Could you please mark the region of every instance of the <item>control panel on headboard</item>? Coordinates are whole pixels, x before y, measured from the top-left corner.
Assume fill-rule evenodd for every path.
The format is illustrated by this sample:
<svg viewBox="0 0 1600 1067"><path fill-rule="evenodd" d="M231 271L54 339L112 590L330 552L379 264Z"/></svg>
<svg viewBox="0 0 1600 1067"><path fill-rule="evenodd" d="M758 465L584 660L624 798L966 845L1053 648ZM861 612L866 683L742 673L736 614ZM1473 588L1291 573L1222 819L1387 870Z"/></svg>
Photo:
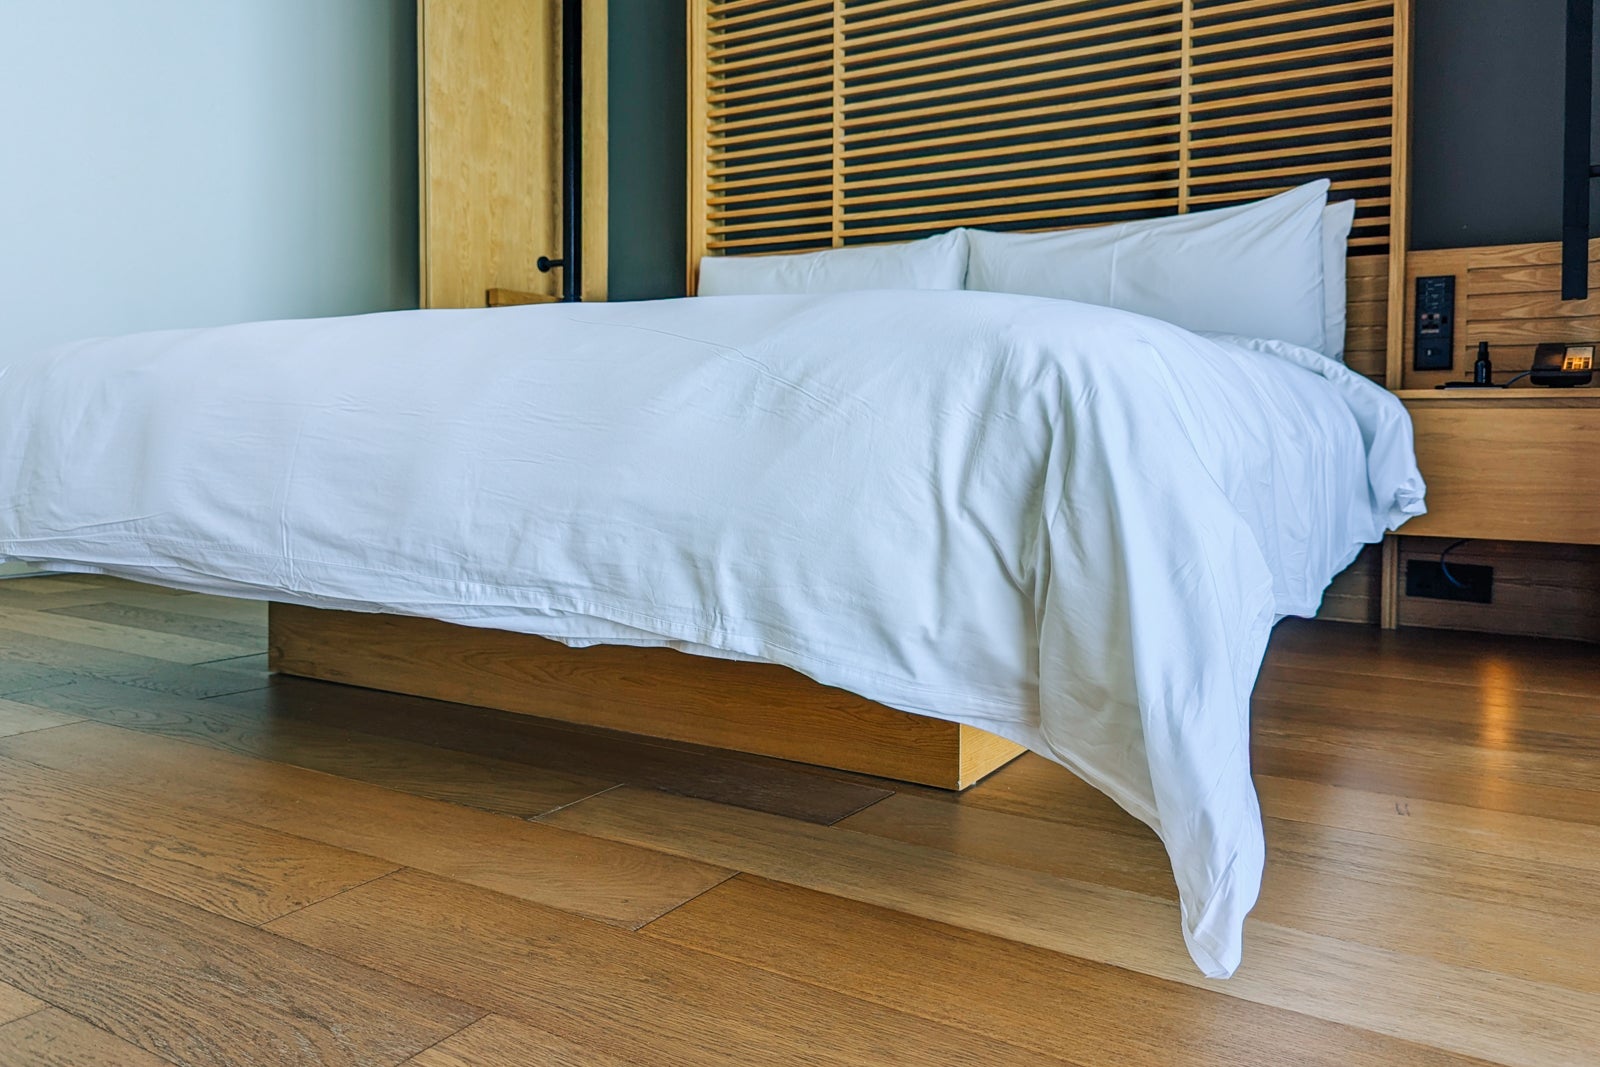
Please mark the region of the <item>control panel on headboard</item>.
<svg viewBox="0 0 1600 1067"><path fill-rule="evenodd" d="M1333 197L1357 200L1351 259L1385 257L1383 296L1397 295L1404 249L1410 0L1105 0L1049 0L1009 5L969 0L690 0L689 245L691 279L702 255L806 250L922 236L956 226L1039 230L1170 214L1252 200L1323 175L1333 180ZM1364 322L1357 346L1386 356L1372 371L1398 385L1399 346L1387 346L1387 322ZM1356 300L1372 306L1373 269L1352 269Z"/></svg>

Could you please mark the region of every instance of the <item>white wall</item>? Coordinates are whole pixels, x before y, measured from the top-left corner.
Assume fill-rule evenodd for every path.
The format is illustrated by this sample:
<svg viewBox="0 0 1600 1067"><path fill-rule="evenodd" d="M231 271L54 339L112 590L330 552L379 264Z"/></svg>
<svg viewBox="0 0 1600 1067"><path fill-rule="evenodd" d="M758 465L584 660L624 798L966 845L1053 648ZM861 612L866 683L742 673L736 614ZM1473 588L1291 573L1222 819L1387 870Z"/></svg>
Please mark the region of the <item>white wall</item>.
<svg viewBox="0 0 1600 1067"><path fill-rule="evenodd" d="M280 317L317 316L416 306L415 9L413 0L0 0L0 357L83 336Z"/></svg>

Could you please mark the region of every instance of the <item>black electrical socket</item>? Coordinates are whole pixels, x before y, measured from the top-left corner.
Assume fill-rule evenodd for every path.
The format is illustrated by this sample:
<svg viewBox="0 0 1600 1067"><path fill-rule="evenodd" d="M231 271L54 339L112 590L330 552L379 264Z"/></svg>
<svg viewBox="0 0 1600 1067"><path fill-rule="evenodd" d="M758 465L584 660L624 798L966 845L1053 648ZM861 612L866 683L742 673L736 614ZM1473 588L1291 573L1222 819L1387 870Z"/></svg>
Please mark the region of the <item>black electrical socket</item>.
<svg viewBox="0 0 1600 1067"><path fill-rule="evenodd" d="M1426 560L1408 560L1406 570L1406 596L1413 597L1459 601L1487 604L1492 603L1493 567L1466 563L1444 563Z"/></svg>
<svg viewBox="0 0 1600 1067"><path fill-rule="evenodd" d="M1413 366L1415 370L1448 370L1453 366L1453 337L1455 282L1453 275L1419 277L1416 281Z"/></svg>

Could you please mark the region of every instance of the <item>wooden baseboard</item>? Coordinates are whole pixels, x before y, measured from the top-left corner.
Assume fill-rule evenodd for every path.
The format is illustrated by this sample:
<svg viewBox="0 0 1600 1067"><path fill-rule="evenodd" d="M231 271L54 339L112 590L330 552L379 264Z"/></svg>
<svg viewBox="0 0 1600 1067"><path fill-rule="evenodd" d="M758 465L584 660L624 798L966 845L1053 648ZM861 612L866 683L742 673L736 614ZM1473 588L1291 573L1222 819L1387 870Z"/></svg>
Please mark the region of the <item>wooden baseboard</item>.
<svg viewBox="0 0 1600 1067"><path fill-rule="evenodd" d="M274 603L269 615L271 669L288 674L486 707L649 736L786 759L955 790L964 789L1022 753L1020 746L975 728L894 710L840 689L824 686L784 667L691 656L671 649L604 646L576 649L542 638L401 616L322 610Z"/></svg>

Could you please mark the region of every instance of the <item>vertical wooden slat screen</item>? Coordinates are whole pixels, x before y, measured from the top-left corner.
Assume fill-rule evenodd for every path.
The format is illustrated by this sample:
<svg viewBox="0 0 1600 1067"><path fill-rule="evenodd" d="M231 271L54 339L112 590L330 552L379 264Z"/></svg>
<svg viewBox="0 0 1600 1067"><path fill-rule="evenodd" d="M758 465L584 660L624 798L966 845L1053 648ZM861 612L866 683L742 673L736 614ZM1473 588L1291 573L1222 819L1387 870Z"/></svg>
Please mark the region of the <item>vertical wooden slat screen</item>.
<svg viewBox="0 0 1600 1067"><path fill-rule="evenodd" d="M1403 81L1397 77L1406 0L691 0L690 255L802 250L913 238L957 226L1034 230L1147 217L1245 202L1323 175L1334 180L1334 197L1358 200L1353 251L1387 252L1404 178L1396 164L1403 127Z"/></svg>
<svg viewBox="0 0 1600 1067"><path fill-rule="evenodd" d="M1350 245L1355 251L1387 250L1389 243L1395 127L1394 84L1396 11L1394 0L1360 0L1316 3L1251 0L1194 0L1193 83L1186 113L1192 159L1184 180L1191 209L1240 202L1317 177L1331 178L1334 199L1355 198L1359 207Z"/></svg>
<svg viewBox="0 0 1600 1067"><path fill-rule="evenodd" d="M717 248L748 251L833 246L835 204L842 195L842 170L836 163L835 117L842 94L843 72L838 69L835 0L720 0L714 6L703 42L703 70L708 88L703 157L704 233Z"/></svg>

